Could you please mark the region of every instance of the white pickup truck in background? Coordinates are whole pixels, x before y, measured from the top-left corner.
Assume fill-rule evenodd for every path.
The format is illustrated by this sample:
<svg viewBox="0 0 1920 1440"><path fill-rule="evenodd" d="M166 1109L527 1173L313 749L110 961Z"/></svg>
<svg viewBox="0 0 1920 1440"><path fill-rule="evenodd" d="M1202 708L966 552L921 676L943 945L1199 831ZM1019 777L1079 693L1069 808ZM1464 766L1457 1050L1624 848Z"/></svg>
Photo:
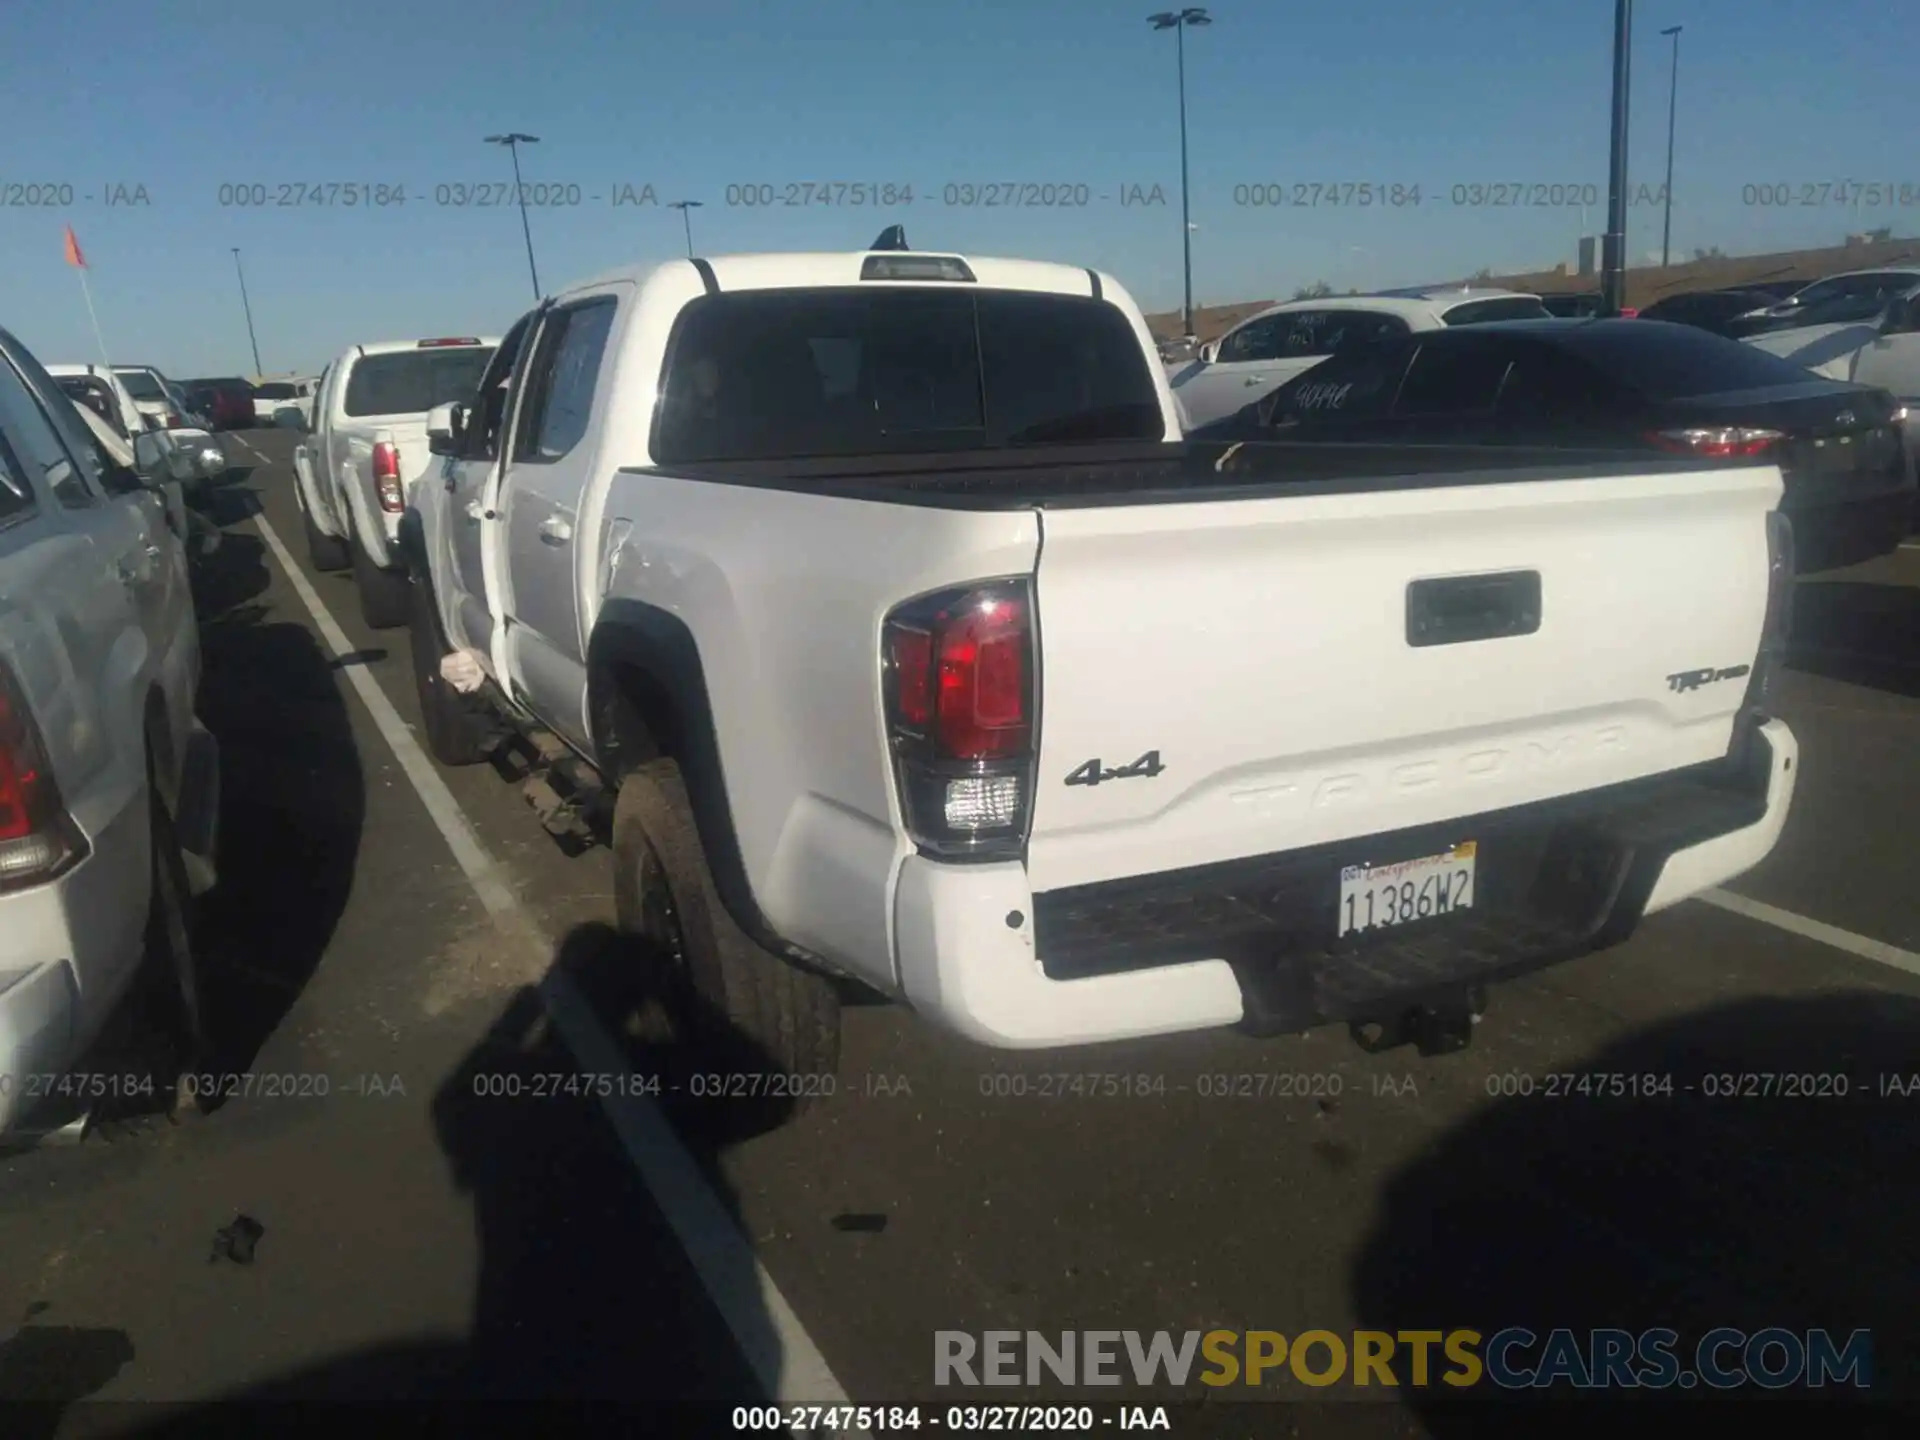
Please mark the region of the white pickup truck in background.
<svg viewBox="0 0 1920 1440"><path fill-rule="evenodd" d="M404 625L408 611L408 573L393 545L408 486L433 463L426 439L426 412L445 401L470 396L498 340L447 338L359 344L336 359L318 379L309 434L295 450L296 489L312 564L321 572L352 568L364 619L373 629Z"/></svg>
<svg viewBox="0 0 1920 1440"><path fill-rule="evenodd" d="M1188 446L1141 313L1110 276L1056 264L884 251L716 257L621 272L559 293L511 328L471 398L430 418L438 467L414 486L401 536L416 576L412 642L426 738L442 763L475 763L518 730L552 763L529 789L550 829L610 834L621 924L652 942L660 986L690 1040L802 1076L834 1067L842 988L856 981L992 1047L1049 1047L1242 1023L1267 1034L1346 1020L1373 1044L1463 1045L1491 980L1613 942L1649 913L1729 879L1772 849L1795 786L1796 742L1767 708L1792 574L1778 469L1767 465L1438 447Z"/></svg>

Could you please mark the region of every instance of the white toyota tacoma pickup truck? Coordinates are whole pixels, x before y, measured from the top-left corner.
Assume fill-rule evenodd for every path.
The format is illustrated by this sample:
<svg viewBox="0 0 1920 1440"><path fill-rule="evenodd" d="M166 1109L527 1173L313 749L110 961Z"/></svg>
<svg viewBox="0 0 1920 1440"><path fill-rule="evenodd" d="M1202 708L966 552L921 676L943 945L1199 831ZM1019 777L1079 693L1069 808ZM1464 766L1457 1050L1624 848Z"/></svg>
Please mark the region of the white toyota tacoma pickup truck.
<svg viewBox="0 0 1920 1440"><path fill-rule="evenodd" d="M442 402L471 395L497 340L446 338L357 344L334 361L316 382L310 431L294 453L297 499L301 509L310 559L318 571L353 570L363 618L372 629L404 625L408 610L408 574L393 546L408 484L434 463L426 442L426 413Z"/></svg>
<svg viewBox="0 0 1920 1440"><path fill-rule="evenodd" d="M1772 465L1441 447L1188 446L1143 317L1111 276L1055 264L883 250L691 259L584 283L540 304L506 335L472 399L429 417L439 468L415 484L401 534L415 571L412 645L425 733L442 763L476 762L518 728L556 761L537 786L550 827L608 815L621 923L654 941L663 983L696 1041L736 1037L796 1073L831 1069L848 979L993 1047L1057 1047L1240 1023L1269 1034L1346 1020L1366 1043L1457 1048L1484 1001L1484 982L1613 942L1640 918L1750 868L1776 843L1795 782L1796 742L1766 706L1789 598L1791 530L1775 513L1782 480Z"/></svg>

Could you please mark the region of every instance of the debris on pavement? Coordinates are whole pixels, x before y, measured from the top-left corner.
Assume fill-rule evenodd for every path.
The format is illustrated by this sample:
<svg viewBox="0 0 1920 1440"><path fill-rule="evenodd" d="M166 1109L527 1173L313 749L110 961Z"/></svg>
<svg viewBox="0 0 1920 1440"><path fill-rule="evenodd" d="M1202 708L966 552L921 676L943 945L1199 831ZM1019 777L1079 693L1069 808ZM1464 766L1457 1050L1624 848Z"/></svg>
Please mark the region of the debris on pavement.
<svg viewBox="0 0 1920 1440"><path fill-rule="evenodd" d="M208 1263L213 1263L223 1256L241 1265L249 1265L253 1262L255 1246L264 1233L264 1227L256 1219L240 1213L231 1223L216 1232Z"/></svg>

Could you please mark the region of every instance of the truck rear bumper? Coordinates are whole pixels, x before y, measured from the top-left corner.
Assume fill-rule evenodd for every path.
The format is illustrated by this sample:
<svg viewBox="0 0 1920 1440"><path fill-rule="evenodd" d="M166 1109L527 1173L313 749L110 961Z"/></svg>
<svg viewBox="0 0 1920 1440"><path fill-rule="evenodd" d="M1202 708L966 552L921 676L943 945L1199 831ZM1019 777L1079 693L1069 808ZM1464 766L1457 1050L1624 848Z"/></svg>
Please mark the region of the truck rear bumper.
<svg viewBox="0 0 1920 1440"><path fill-rule="evenodd" d="M1762 860L1779 838L1797 777L1797 744L1785 724L1770 720L1757 727L1725 762L1420 830L1035 895L1020 864L949 865L914 856L904 864L895 898L895 941L903 993L922 1012L978 1042L1001 1048L1035 1048L1116 1040L1247 1022L1268 1031L1397 1014L1425 996L1508 977L1623 940L1640 917L1722 883ZM1334 939L1340 868L1434 854L1465 838L1478 841L1481 871L1474 910L1365 936Z"/></svg>

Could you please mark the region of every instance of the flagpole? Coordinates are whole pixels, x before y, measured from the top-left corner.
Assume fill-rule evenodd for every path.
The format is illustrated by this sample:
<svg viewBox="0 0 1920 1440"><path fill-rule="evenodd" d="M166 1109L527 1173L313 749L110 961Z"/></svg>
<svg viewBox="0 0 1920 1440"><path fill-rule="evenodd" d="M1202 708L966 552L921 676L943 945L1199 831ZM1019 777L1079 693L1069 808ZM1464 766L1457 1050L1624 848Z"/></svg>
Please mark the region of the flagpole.
<svg viewBox="0 0 1920 1440"><path fill-rule="evenodd" d="M70 265L79 270L84 299L105 370L111 375L112 367L108 351L101 332L86 276L88 267L70 223L64 227L66 259Z"/></svg>
<svg viewBox="0 0 1920 1440"><path fill-rule="evenodd" d="M91 323L106 371L111 375L112 367L107 349L99 325L86 277L87 270L84 264L78 267L83 292Z"/></svg>

